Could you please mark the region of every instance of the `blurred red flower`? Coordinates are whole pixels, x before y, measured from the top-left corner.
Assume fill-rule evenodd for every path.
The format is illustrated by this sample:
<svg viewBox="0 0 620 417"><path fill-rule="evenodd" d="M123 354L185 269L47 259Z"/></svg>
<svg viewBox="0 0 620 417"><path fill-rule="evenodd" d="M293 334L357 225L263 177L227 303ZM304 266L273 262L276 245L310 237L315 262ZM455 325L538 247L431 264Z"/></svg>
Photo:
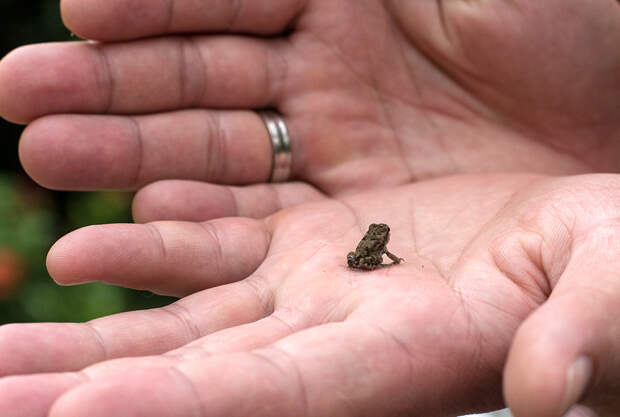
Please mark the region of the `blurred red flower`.
<svg viewBox="0 0 620 417"><path fill-rule="evenodd" d="M0 299L4 299L8 297L17 286L20 280L24 277L25 269L25 263L21 255L20 255L10 248L4 247L0 247Z"/></svg>

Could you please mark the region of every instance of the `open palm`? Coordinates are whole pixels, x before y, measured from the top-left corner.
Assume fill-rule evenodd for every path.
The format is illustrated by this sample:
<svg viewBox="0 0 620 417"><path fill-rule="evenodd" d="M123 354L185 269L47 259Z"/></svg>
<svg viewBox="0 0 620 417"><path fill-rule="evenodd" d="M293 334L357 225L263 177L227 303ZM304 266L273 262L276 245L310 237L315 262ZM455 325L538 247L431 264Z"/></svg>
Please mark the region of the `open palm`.
<svg viewBox="0 0 620 417"><path fill-rule="evenodd" d="M616 0L534 2L527 0L504 3L458 1L442 2L291 0L173 2L63 0L63 19L73 31L88 38L120 43L80 43L28 46L9 55L0 67L0 112L12 121L27 122L41 118L26 131L20 152L28 173L45 185L58 188L132 188L161 179L191 179L230 184L260 183L268 178L271 161L269 143L260 119L247 109L273 107L283 113L293 135L294 176L330 193L367 189L372 185L395 184L451 173L505 170L556 173L616 171L620 148L617 103L620 87L620 8Z"/></svg>
<svg viewBox="0 0 620 417"><path fill-rule="evenodd" d="M611 297L601 306L589 306L588 293L619 290L613 277L614 263L608 255L620 248L616 232L620 205L608 199L619 185L616 177L602 176L551 180L534 176L454 177L334 200L327 199L284 209L263 220L233 217L201 223L159 222L146 225L93 226L66 236L52 250L48 261L51 273L62 283L100 280L176 294L194 293L166 308L102 318L87 324L39 324L3 327L0 368L4 374L48 373L2 379L0 404L16 416L43 416L61 394L50 416L148 415L155 417L186 415L233 416L258 415L359 416L412 415L439 416L500 406L502 369L515 332L525 318L553 293L545 308L540 309L517 338L511 374L527 394L545 395L546 416L560 412L564 385L553 378L591 341L580 334L551 332L557 352L536 350L550 341L539 332L541 316L548 329L584 326L570 314L579 303L587 306L594 317L604 310L611 321L618 306ZM386 220L393 229L389 250L406 259L405 263L368 272L347 269L345 257L371 222ZM547 364L546 372L528 381L520 363L522 355ZM586 216L579 202L590 198L600 203L600 210ZM607 371L599 370L599 389L605 391ZM595 282L581 274L584 269L599 277ZM22 401L36 388L38 398Z"/></svg>
<svg viewBox="0 0 620 417"><path fill-rule="evenodd" d="M618 343L612 319L617 316L618 184L614 176L555 179L502 175L442 178L413 184L416 180L473 172L524 171L558 174L616 170L620 149L617 107L620 85L620 8L615 0L478 2L473 1L281 0L240 1L64 0L61 4L66 25L80 36L101 41L28 46L12 53L0 63L0 115L28 125L19 148L22 161L32 178L49 187L138 189L133 214L142 225L97 226L78 231L57 242L47 259L50 272L61 284L97 280L186 297L167 308L108 317L86 324L37 324L0 329L0 373L16 376L0 380L0 408L21 416L53 416L306 415L311 416L440 415L501 406L500 378L505 361L505 394L516 416L557 417L587 388L577 370L589 369L593 375L587 402L603 415L614 415ZM293 138L293 177L304 182L262 186L271 169L271 150L265 128L253 109L268 107L282 112ZM344 259L372 222L387 222L393 230L389 249L407 262L369 272L348 270Z"/></svg>

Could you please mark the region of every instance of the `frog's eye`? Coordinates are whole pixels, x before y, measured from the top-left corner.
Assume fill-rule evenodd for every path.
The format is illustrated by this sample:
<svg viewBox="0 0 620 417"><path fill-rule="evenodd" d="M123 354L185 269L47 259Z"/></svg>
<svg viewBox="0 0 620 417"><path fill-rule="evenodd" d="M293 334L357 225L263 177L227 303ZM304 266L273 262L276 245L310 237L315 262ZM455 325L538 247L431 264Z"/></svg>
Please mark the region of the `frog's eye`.
<svg viewBox="0 0 620 417"><path fill-rule="evenodd" d="M351 265L355 263L355 254L354 252L350 252L347 256L347 261L349 265Z"/></svg>

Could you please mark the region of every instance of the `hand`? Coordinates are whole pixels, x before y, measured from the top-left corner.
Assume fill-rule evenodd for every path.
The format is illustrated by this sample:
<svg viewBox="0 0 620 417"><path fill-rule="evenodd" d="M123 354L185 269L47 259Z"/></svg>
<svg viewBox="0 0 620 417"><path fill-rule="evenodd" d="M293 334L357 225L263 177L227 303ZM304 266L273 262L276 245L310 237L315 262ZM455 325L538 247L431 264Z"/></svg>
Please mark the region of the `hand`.
<svg viewBox="0 0 620 417"><path fill-rule="evenodd" d="M116 43L78 43L26 46L7 56L0 67L0 114L11 120L30 124L20 146L24 166L37 181L52 188L134 188L161 179L196 179L213 183L248 184L267 180L272 158L264 127L250 108L274 107L284 114L293 136L294 176L330 194L366 190L373 185L398 185L443 174L488 171L530 171L552 173L617 172L620 148L617 106L620 90L620 8L616 0L566 0L494 2L311 0L210 1L64 0L61 5L66 26L83 37ZM369 168L378 175L358 175Z"/></svg>
<svg viewBox="0 0 620 417"><path fill-rule="evenodd" d="M453 177L338 199L326 198L282 210L262 221L238 217L220 218L202 223L160 222L144 225L112 225L88 227L66 236L53 247L48 258L49 271L62 285L97 280L178 295L191 294L169 307L102 318L86 324L47 324L11 325L0 328L0 371L15 377L0 379L0 407L7 416L37 417L113 416L328 416L443 415L501 407L501 372L508 355L504 377L505 395L516 417L558 417L590 387L583 401L604 416L617 415L620 405L615 391L619 375L617 321L619 306L620 205L617 195L620 180L616 175L550 179L526 176ZM388 250L406 259L404 263L368 272L347 269L345 255L355 246L370 222L388 220L393 232ZM571 389L564 383L573 362L586 373L573 373Z"/></svg>
<svg viewBox="0 0 620 417"><path fill-rule="evenodd" d="M44 185L62 188L116 187L133 188L159 179L182 178L241 184L264 181L269 173L270 155L263 127L253 113L216 110L275 106L284 114L295 138L295 176L331 195L397 184L444 173L516 169L558 173L617 169L614 156L618 153L616 120L618 8L616 2L599 0L584 7L576 2L512 3L513 8L451 2L432 18L427 5L392 3L390 10L359 2L308 2L303 9L289 2L278 2L280 14L261 15L251 8L268 2L252 2L228 25L221 16L229 13L228 3L203 13L179 2L169 26L161 23L167 14L151 2L125 9L122 2L63 2L66 23L81 35L104 40L125 40L177 32L230 31L231 37L168 37L115 44L30 47L13 54L0 65L0 113L13 121L31 122L20 147L22 159L29 172ZM275 212L279 203L259 204L247 196L278 194L281 207L324 198L311 188L297 185L236 190L203 184L200 202L177 198L196 183L163 182L143 190L136 203L138 220L175 217L201 221L227 213L257 217ZM526 323L516 340L507 369L507 395L518 415L556 415L560 407L547 394L563 395L564 387L558 387L572 353L580 352L579 346L557 352L556 340L539 341L540 325L529 325L530 339L551 344L558 375L527 381L541 367L517 366L520 357L531 358L527 340L528 323L550 310L577 329L607 329L586 313L574 318L551 300ZM59 334L82 345L89 332L81 326L39 327L3 327L9 373L78 369L101 359L93 349L79 360L66 357L67 347L49 343L42 353L32 351L33 336L41 349L48 337ZM139 335L133 329L134 344L123 338L123 327L144 325L153 315L138 313L98 322L114 336L104 344L111 357L163 352L179 342L169 322L159 317L148 331ZM413 398L398 399L383 409L434 409L446 391L454 394L456 410L480 399L478 386L494 387L501 364L491 353L482 369L474 368L469 388L444 386L454 380L427 368L427 387L433 387L433 376L444 383L423 399L424 387L415 380ZM46 410L59 394L78 383L70 374L4 379L5 393L21 393L39 387L40 401L16 401L18 406ZM103 279L116 259L76 266L78 251L50 254L50 269L60 280ZM167 265L136 265L139 255L116 268L146 268L141 282L112 281L174 293L193 292L197 275L173 270L181 288L166 288L164 279L148 282ZM613 335L598 337L591 356L607 365L587 400L600 406L612 383L613 363L604 354L615 350ZM346 363L351 346L341 342L323 356L329 364L316 369L330 371L333 357L348 372L360 363ZM66 416L70 408L96 403L96 397L72 404L88 387L60 399L54 412ZM238 302L221 294L216 301L231 316L242 314L249 300ZM294 19L292 34L284 39L240 38L236 33L276 34ZM174 393L152 399L160 415L186 401L170 402ZM384 348L386 342L363 343L370 335L362 330L347 339L364 352L368 344ZM226 347L233 345L234 327L220 335L215 326L194 333L221 337ZM235 370L257 370L256 375L270 375L251 363L252 353L227 358L247 362L248 368L235 362ZM208 361L209 375L228 368L222 354ZM113 364L109 364L111 395L132 393L118 388ZM596 247L603 267L609 267L608 247ZM399 379L396 371L394 379L372 381L372 389L380 389ZM345 374L333 380L340 392L348 393ZM237 322L220 322L220 328L250 322L261 315L249 316ZM510 377L512 369L531 370L523 378ZM596 305L613 306L602 290ZM223 401L236 398L224 381ZM361 178L358 173L369 168L382 174ZM164 369L180 369L172 354L172 366L164 356ZM361 397L351 404L372 414ZM93 378L106 372L102 366L88 371ZM230 275L245 276L244 261ZM268 402L268 393L252 390L256 398ZM162 391L175 386L173 379L163 379ZM574 72L574 62L588 62L587 68ZM137 372L134 378L141 383L152 374ZM79 249L94 245L87 233ZM355 385L369 376L357 369ZM281 352L287 338L266 353ZM444 22L452 43L437 28ZM184 308L198 293L171 309ZM204 302L189 310L203 314ZM26 344L22 353L12 351L20 342ZM252 340L253 333L244 329L238 333ZM530 36L513 34L527 26ZM444 356L435 361L436 368L448 362ZM93 116L97 113L117 113L125 116ZM558 29L558 12L567 17ZM207 291L213 296L229 286ZM545 386L544 399L540 394L537 383ZM63 113L88 113L92 115L54 115ZM102 405L120 406L118 399ZM539 319L546 326L559 322ZM192 361L184 350L178 356ZM185 110L193 106L212 110ZM251 342L238 349L253 349ZM426 239L439 240L429 232ZM118 236L107 241L114 246Z"/></svg>

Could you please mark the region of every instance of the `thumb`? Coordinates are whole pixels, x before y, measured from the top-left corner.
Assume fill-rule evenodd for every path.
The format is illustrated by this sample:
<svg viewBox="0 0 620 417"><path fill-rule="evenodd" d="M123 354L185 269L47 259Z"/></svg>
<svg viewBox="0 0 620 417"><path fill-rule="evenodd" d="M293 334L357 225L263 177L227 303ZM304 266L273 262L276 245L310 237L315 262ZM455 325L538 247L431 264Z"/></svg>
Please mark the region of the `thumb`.
<svg viewBox="0 0 620 417"><path fill-rule="evenodd" d="M561 417L565 415L588 415L584 407L572 407L577 403L583 403L596 412L599 417L620 416L620 397L618 389L620 377L620 228L616 225L596 228L578 241L574 240L568 263L547 302L530 316L521 326L517 332L508 357L504 374L504 392L507 403L515 417Z"/></svg>

